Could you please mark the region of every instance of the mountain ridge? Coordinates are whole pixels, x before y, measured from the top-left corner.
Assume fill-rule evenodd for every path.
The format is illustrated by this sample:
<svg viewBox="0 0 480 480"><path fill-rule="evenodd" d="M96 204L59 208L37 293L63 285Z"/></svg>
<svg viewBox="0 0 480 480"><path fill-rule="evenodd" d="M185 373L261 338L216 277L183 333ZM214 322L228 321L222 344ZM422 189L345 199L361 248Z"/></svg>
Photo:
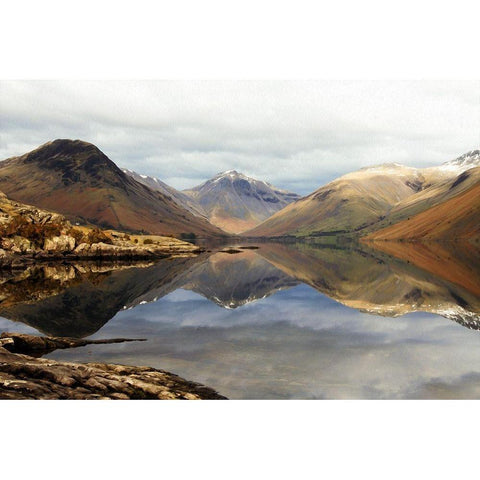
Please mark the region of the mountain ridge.
<svg viewBox="0 0 480 480"><path fill-rule="evenodd" d="M121 169L93 144L78 140L59 139L47 143L21 156L13 157L0 162L0 187L11 199L34 205L63 214L71 221L82 223L90 223L104 228L164 235L179 235L190 232L202 236L224 236L225 233L204 219L193 215L162 193L154 191L125 174Z"/></svg>
<svg viewBox="0 0 480 480"><path fill-rule="evenodd" d="M169 196L180 206L186 209L196 216L198 216L207 219L207 215L200 206L196 203L187 195L162 181L156 177L147 175L140 174L135 171L124 168L121 170L126 174L130 176L138 182L148 187L153 190L158 191L167 196Z"/></svg>
<svg viewBox="0 0 480 480"><path fill-rule="evenodd" d="M79 140L59 139L46 143L23 155L0 161L0 187L11 199L63 214L72 222L96 225L103 228L163 235L214 237L224 237L230 234L252 237L315 236L361 236L385 229L445 202L456 208L474 209L476 200L474 193L461 204L451 199L474 185L480 175L480 150L472 150L439 166L417 168L394 163L384 163L365 167L337 178L304 197L248 176L236 170L222 172L194 187L183 191L176 190L157 178L120 168L93 144ZM454 215L456 211L446 208L443 215ZM435 230L432 226L427 238L434 238ZM438 214L443 209L439 206L431 215ZM409 239L407 229L398 229ZM474 231L469 227L469 236ZM421 221L425 225L425 215Z"/></svg>
<svg viewBox="0 0 480 480"><path fill-rule="evenodd" d="M449 190L453 189L455 194L449 195L447 190L445 200L436 202L428 208L424 208L413 216L395 223L388 227L377 230L365 237L365 240L401 240L418 241L437 240L442 239L446 241L473 240L480 238L480 166L460 174L451 184ZM475 173L474 185L468 184L458 192L454 188L465 185L467 179L471 178Z"/></svg>
<svg viewBox="0 0 480 480"><path fill-rule="evenodd" d="M257 226L243 233L247 237L315 236L320 235L356 234L367 233L384 227L389 221L393 222L389 216L392 211L396 213L395 221L400 221L408 215L404 212L397 213L402 209L398 205L407 204L409 200L420 200L428 195L420 193L436 188L440 185L447 184L458 176L480 163L480 151L474 150L436 167L420 168L406 166L396 163L390 163L368 166L338 178L284 208ZM419 202L417 210L427 209L429 205Z"/></svg>
<svg viewBox="0 0 480 480"><path fill-rule="evenodd" d="M228 232L237 234L257 224L296 199L301 198L298 194L277 188L266 182L249 177L235 170L228 170L219 174L195 187L182 191L198 203L207 214L210 222Z"/></svg>

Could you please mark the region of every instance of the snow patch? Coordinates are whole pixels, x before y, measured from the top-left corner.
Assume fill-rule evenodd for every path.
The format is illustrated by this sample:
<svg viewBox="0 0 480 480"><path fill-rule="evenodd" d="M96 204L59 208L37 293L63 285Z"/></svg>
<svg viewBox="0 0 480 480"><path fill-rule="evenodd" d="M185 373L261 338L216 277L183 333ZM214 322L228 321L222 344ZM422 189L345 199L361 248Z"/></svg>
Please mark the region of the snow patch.
<svg viewBox="0 0 480 480"><path fill-rule="evenodd" d="M463 171L473 167L480 166L480 150L474 150L469 152L468 152L461 156L453 160L446 162L440 166L443 168L452 168L452 169L456 168L459 170Z"/></svg>

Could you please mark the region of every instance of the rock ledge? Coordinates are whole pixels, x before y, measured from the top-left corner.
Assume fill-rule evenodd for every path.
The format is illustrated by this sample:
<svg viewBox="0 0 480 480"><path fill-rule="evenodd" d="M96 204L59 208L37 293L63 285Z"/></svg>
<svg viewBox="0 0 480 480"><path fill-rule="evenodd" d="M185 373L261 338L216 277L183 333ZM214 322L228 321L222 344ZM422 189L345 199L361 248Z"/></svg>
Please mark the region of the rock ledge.
<svg viewBox="0 0 480 480"><path fill-rule="evenodd" d="M78 342L74 339L61 339L54 337L38 337L27 335L3 333L0 339L0 399L227 399L210 388L184 379L174 374L149 367L142 367L97 363L85 363L59 362L48 359L37 358L15 352L17 344L24 351L33 346L32 351L41 352L43 344L48 352L58 341L59 348L70 348L69 341ZM128 341L128 339L115 339L104 341L80 341L82 345L92 343L110 343L114 341Z"/></svg>

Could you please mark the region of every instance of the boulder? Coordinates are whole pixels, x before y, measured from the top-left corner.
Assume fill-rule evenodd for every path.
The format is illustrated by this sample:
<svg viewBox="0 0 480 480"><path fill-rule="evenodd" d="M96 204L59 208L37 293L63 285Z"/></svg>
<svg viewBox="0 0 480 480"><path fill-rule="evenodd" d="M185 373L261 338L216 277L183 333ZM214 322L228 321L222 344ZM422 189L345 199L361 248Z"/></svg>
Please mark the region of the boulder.
<svg viewBox="0 0 480 480"><path fill-rule="evenodd" d="M62 235L60 236L55 236L51 238L45 240L43 248L45 250L43 251L60 253L63 252L70 252L74 250L75 246L75 240L72 236L66 235Z"/></svg>

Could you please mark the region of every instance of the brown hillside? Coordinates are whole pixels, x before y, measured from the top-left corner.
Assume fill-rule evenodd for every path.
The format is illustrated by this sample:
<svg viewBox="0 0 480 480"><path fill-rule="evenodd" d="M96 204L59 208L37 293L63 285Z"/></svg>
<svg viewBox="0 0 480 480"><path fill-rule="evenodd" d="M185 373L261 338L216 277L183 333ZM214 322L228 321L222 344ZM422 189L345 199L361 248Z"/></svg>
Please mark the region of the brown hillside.
<svg viewBox="0 0 480 480"><path fill-rule="evenodd" d="M128 231L139 231L160 235L178 235L191 232L201 236L222 235L222 231L205 220L195 216L175 203L171 198L159 192L155 192L124 173L103 153L94 145L78 140L57 140L45 144L22 156L8 159L0 163L0 189L12 199L64 214L71 220L85 223L89 222L104 228L111 228Z"/></svg>
<svg viewBox="0 0 480 480"><path fill-rule="evenodd" d="M395 204L419 190L425 180L417 169L393 164L388 164L363 169L346 175L322 187L311 194L287 206L256 227L243 234L250 236L274 236L293 235L297 236L320 235L332 235L342 233L359 231L381 220Z"/></svg>
<svg viewBox="0 0 480 480"><path fill-rule="evenodd" d="M368 235L365 239L371 241L394 240L420 241L427 240L480 240L480 181L476 185L448 200L430 208L410 218Z"/></svg>

